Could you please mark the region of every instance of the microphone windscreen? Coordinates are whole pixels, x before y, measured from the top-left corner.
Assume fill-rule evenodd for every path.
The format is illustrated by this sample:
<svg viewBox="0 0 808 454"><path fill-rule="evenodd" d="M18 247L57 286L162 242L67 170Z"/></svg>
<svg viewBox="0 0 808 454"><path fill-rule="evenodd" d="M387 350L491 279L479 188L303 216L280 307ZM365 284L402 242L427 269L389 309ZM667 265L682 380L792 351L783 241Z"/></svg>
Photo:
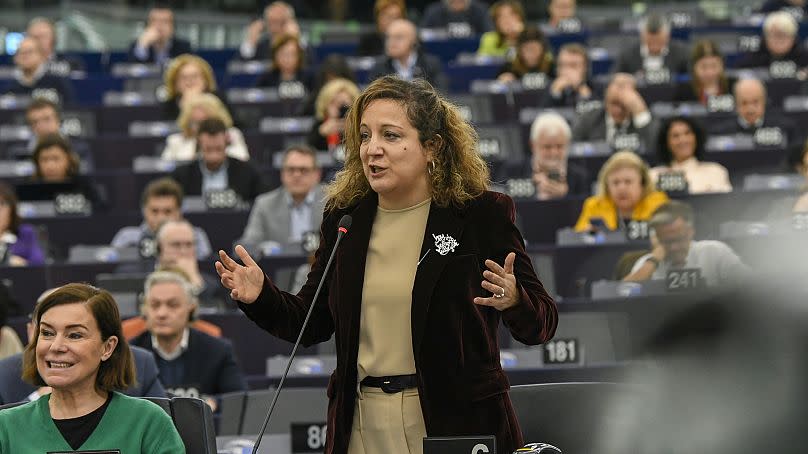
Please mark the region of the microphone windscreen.
<svg viewBox="0 0 808 454"><path fill-rule="evenodd" d="M339 228L347 231L350 227L352 222L352 218L351 216L346 214L341 219L339 223Z"/></svg>

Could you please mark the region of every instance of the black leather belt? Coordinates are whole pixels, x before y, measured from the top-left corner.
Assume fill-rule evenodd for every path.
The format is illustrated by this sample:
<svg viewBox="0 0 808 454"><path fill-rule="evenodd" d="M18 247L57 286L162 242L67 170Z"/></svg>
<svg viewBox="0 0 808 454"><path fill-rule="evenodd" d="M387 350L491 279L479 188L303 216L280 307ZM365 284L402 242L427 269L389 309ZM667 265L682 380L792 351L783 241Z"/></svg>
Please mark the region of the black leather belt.
<svg viewBox="0 0 808 454"><path fill-rule="evenodd" d="M392 394L400 392L406 389L418 388L417 375L413 374L414 375L400 375L396 376L374 377L369 376L364 378L361 382L361 385L370 387L381 388L386 393Z"/></svg>

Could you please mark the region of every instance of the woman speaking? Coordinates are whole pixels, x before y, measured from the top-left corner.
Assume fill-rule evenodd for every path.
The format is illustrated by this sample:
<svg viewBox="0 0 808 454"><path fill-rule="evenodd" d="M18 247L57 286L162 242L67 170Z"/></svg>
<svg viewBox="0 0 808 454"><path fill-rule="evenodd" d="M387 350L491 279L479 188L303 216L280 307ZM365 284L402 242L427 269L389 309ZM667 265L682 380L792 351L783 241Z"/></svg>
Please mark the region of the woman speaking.
<svg viewBox="0 0 808 454"><path fill-rule="evenodd" d="M501 318L517 340L529 345L551 340L557 324L557 308L535 274L514 221L514 203L505 195L487 191L490 173L477 152L477 135L456 109L424 81L407 82L393 77L377 79L354 101L346 120L346 162L329 188L319 247L306 284L296 296L279 290L240 245L235 248L243 267L222 251L216 267L223 284L247 315L269 333L292 342L296 339L310 304L316 304L301 342L306 346L325 341L335 334L338 364L328 383L328 432L326 454L421 453L423 436L496 435L500 452L510 452L523 444L522 435L508 395L509 382L500 366L497 328ZM352 227L336 254L331 274L317 302L312 299L336 239L339 221L344 214L352 215Z"/></svg>

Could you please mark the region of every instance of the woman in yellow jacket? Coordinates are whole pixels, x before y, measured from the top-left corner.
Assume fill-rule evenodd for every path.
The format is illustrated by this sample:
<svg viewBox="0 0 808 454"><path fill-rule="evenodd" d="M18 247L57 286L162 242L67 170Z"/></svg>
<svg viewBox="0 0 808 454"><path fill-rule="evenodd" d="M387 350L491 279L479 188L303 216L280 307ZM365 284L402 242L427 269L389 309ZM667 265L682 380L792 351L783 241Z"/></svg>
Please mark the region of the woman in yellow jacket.
<svg viewBox="0 0 808 454"><path fill-rule="evenodd" d="M631 220L639 221L648 220L656 209L668 200L667 194L655 190L654 185L650 178L647 164L637 155L629 151L620 151L611 156L601 168L598 178L597 194L586 199L583 206L582 212L575 226L575 230L581 232L593 230L592 219L600 218L608 229L617 230L620 225Z"/></svg>
<svg viewBox="0 0 808 454"><path fill-rule="evenodd" d="M520 1L516 0L499 0L490 7L490 13L495 26L495 30L484 33L481 38L477 54L483 56L506 57L508 60L514 57L519 36L525 28L525 16L524 9Z"/></svg>

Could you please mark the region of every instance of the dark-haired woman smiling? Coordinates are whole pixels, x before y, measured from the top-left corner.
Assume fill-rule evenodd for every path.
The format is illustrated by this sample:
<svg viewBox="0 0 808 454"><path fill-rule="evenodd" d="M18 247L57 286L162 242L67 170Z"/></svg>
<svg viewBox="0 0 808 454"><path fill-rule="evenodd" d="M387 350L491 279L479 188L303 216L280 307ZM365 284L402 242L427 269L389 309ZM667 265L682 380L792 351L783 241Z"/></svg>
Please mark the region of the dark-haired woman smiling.
<svg viewBox="0 0 808 454"><path fill-rule="evenodd" d="M25 351L23 363L23 378L35 386L51 386L52 393L30 403L0 412L0 453L39 454L51 452L93 451L97 452L118 451L122 454L173 454L185 452L184 445L169 416L154 403L120 394L136 379L131 352L123 337L117 304L108 292L85 284L68 284L56 290L37 305L35 312L36 332Z"/></svg>
<svg viewBox="0 0 808 454"><path fill-rule="evenodd" d="M661 165L650 169L651 182L657 182L661 175L670 172L682 172L688 184L688 192L692 194L715 192L732 192L732 187L727 169L718 163L700 161L704 152L704 133L700 126L692 119L680 116L672 118L663 123L658 133L657 148L658 158Z"/></svg>

